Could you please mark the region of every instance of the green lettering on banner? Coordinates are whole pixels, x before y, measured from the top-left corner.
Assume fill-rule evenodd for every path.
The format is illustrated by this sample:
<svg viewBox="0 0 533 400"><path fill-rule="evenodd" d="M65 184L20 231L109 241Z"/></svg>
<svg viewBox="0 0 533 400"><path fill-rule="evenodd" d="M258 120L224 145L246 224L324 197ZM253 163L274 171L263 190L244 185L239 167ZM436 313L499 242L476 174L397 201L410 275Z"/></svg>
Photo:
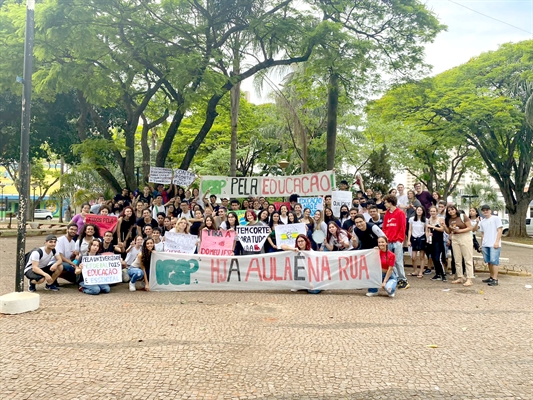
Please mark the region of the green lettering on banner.
<svg viewBox="0 0 533 400"><path fill-rule="evenodd" d="M201 185L201 192L206 193L208 189L210 194L218 195L222 194L222 190L226 185L227 183L225 179L220 179L218 180L202 180Z"/></svg>
<svg viewBox="0 0 533 400"><path fill-rule="evenodd" d="M190 285L190 275L199 269L199 264L197 260L192 259L190 260L158 260L156 263L156 279L158 284L163 285Z"/></svg>

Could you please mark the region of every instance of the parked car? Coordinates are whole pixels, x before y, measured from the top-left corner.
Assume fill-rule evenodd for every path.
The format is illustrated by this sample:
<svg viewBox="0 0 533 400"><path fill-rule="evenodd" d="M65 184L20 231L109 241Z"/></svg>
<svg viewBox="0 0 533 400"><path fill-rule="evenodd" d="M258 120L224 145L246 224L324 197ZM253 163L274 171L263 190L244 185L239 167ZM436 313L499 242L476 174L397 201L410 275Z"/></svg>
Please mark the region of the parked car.
<svg viewBox="0 0 533 400"><path fill-rule="evenodd" d="M527 235L532 236L533 236L533 218L527 218L526 221L526 231Z"/></svg>
<svg viewBox="0 0 533 400"><path fill-rule="evenodd" d="M507 219L502 218L501 220L502 222L502 236L508 236L509 232L509 220Z"/></svg>
<svg viewBox="0 0 533 400"><path fill-rule="evenodd" d="M43 219L50 220L54 217L53 216L52 212L46 209L35 209L34 214L34 219Z"/></svg>

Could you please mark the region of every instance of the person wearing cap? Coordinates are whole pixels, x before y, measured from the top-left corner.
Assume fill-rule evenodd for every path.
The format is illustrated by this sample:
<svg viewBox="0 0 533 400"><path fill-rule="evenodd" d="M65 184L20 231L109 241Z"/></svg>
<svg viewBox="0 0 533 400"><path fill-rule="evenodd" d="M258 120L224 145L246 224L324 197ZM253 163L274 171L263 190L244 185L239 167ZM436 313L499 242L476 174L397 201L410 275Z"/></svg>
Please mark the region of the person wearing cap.
<svg viewBox="0 0 533 400"><path fill-rule="evenodd" d="M54 283L61 273L63 269L61 255L57 253L55 249L57 241L57 237L51 234L46 237L44 246L33 250L30 255L24 270L24 274L29 280L29 292L36 292L36 284L38 284L46 282L45 290L58 291L60 290Z"/></svg>
<svg viewBox="0 0 533 400"><path fill-rule="evenodd" d="M489 267L490 277L482 281L490 286L498 286L498 270L501 246L501 241L503 225L500 217L496 215L492 215L490 206L485 204L481 206L481 210L483 218L479 223L479 230L482 236L482 243L481 243L484 262L488 264Z"/></svg>

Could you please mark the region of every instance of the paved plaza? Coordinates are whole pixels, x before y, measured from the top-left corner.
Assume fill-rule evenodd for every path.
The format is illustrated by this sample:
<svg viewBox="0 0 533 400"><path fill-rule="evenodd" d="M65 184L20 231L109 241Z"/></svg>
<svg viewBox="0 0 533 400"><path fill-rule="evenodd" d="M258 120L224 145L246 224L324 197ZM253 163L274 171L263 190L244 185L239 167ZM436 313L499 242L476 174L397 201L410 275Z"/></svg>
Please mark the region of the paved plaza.
<svg viewBox="0 0 533 400"><path fill-rule="evenodd" d="M488 274L479 274L473 287L466 288L448 283L412 278L410 289L398 292L394 299L383 296L367 298L364 291L335 291L312 295L302 292L129 292L126 283L113 287L110 294L97 296L83 295L72 285L63 285L59 293L47 292L38 285L41 307L38 311L14 316L0 315L0 399L365 399L533 399L533 291L525 288L533 279L506 275L500 275L500 287L489 287L479 282ZM0 238L0 295L14 289L15 238ZM504 247L502 255L529 265L533 259L533 249ZM28 238L27 250L43 243L44 237Z"/></svg>

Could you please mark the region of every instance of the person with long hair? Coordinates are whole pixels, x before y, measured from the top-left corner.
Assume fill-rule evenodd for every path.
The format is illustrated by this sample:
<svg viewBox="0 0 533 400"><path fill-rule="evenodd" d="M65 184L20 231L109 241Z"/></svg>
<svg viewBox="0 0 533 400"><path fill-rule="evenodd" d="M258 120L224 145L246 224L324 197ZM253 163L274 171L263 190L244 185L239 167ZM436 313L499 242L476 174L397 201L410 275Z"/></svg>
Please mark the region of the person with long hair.
<svg viewBox="0 0 533 400"><path fill-rule="evenodd" d="M455 262L455 267L456 279L451 283L456 284L463 283L463 286L473 286L472 280L474 276L473 261L473 250L471 233L472 225L468 216L459 213L457 207L453 205L449 205L446 210L445 225L445 230L450 236L452 251ZM462 264L464 259L466 274L466 281L464 277Z"/></svg>
<svg viewBox="0 0 533 400"><path fill-rule="evenodd" d="M298 218L295 212L291 211L287 213L287 223L285 224L294 224L298 223Z"/></svg>
<svg viewBox="0 0 533 400"><path fill-rule="evenodd" d="M479 226L481 220L479 211L474 207L469 208L469 217L471 221L472 227L473 246L475 250L479 253L481 253L481 247L477 239L475 234L479 229L480 224Z"/></svg>
<svg viewBox="0 0 533 400"><path fill-rule="evenodd" d="M339 227L341 226L340 222L333 214L332 208L326 207L324 209L324 222L327 224L329 224L329 222L335 222Z"/></svg>
<svg viewBox="0 0 533 400"><path fill-rule="evenodd" d="M222 223L223 224L225 229L223 230L231 230L236 231L236 229L239 225L239 219L237 215L234 211L230 211L227 215L227 220ZM233 251L234 255L239 256L237 255L242 255L243 249L241 243L237 240L237 236L235 236L233 248Z"/></svg>
<svg viewBox="0 0 533 400"><path fill-rule="evenodd" d="M174 229L175 233L189 234L189 224L187 219L183 217L181 218L179 218Z"/></svg>
<svg viewBox="0 0 533 400"><path fill-rule="evenodd" d="M81 212L73 217L70 223L74 223L78 226L78 230L77 234L80 235L83 228L85 224L85 218L90 212L90 205L87 203L83 203L81 207Z"/></svg>
<svg viewBox="0 0 533 400"><path fill-rule="evenodd" d="M122 247L124 252L130 244L133 238L135 232L134 231L136 228L136 220L134 216L134 209L130 206L126 206L122 211L118 219L116 231L117 235L117 242L118 246Z"/></svg>
<svg viewBox="0 0 533 400"><path fill-rule="evenodd" d="M279 212L275 211L270 215L269 227L271 228L271 232L268 237L267 241L269 245L267 249L267 252L274 252L279 251L276 241L276 235L275 230L279 225L283 225L283 222L281 222Z"/></svg>
<svg viewBox="0 0 533 400"><path fill-rule="evenodd" d="M293 251L297 252L306 251L313 251L312 244L310 240L307 236L303 234L299 234L296 238L294 247L289 246L285 244L281 245L282 250L287 251ZM320 294L321 290L314 289L310 288L312 289L307 289L307 292L311 294ZM291 291L299 291L296 289L291 289Z"/></svg>
<svg viewBox="0 0 533 400"><path fill-rule="evenodd" d="M284 204L282 205L281 205L279 210L280 214L280 221L284 223L282 224L287 224L288 222L288 211L289 213L288 207Z"/></svg>
<svg viewBox="0 0 533 400"><path fill-rule="evenodd" d="M260 221L267 225L269 225L270 221L270 216L268 212L268 210L264 209L266 210L262 210L258 213L259 221Z"/></svg>
<svg viewBox="0 0 533 400"><path fill-rule="evenodd" d="M382 282L381 289L382 287L390 298L394 297L398 281L394 270L396 255L388 249L388 240L386 236L380 236L377 240L380 258L382 277ZM366 296L371 297L378 295L378 288L370 288L366 294Z"/></svg>
<svg viewBox="0 0 533 400"><path fill-rule="evenodd" d="M131 266L128 267L128 275L130 276L129 289L131 292L136 291L136 287L135 283L143 278L144 288L145 291L149 291L149 284L150 262L151 256L154 251L154 242L152 238L147 238L142 244L141 250L135 259Z"/></svg>
<svg viewBox="0 0 533 400"><path fill-rule="evenodd" d="M412 247L412 256L413 272L409 276L417 276L419 279L423 278L425 258L426 238L426 223L425 210L421 205L415 208L415 215L409 219L408 243L407 242L408 247ZM417 275L418 265L420 267L420 271Z"/></svg>
<svg viewBox="0 0 533 400"><path fill-rule="evenodd" d="M89 245L89 249L86 255L81 257L80 264L76 266L75 273L79 280L79 291L86 294L93 295L97 295L103 293L109 293L111 289L108 284L92 284L90 285L85 283L83 278L81 277L83 269L88 256L96 256L102 252L102 242L97 239L93 239Z"/></svg>
<svg viewBox="0 0 533 400"><path fill-rule="evenodd" d="M438 280L447 281L446 277L445 268L442 262L442 252L445 251L444 242L444 227L445 223L443 218L438 217L438 212L437 207L433 206L429 209L430 217L427 221L426 228L427 242L431 250L430 251L435 269L435 276L430 279L435 281Z"/></svg>
<svg viewBox="0 0 533 400"><path fill-rule="evenodd" d="M328 226L328 232L324 241L324 244L328 251L338 251L351 250L352 246L347 232L341 229L337 223L333 221L330 221L327 226Z"/></svg>
<svg viewBox="0 0 533 400"><path fill-rule="evenodd" d="M99 236L99 231L97 226L93 224L85 224L82 229L77 242L76 243L76 250L80 256L86 255L88 253L90 244L91 244L93 239L98 239L100 235Z"/></svg>

